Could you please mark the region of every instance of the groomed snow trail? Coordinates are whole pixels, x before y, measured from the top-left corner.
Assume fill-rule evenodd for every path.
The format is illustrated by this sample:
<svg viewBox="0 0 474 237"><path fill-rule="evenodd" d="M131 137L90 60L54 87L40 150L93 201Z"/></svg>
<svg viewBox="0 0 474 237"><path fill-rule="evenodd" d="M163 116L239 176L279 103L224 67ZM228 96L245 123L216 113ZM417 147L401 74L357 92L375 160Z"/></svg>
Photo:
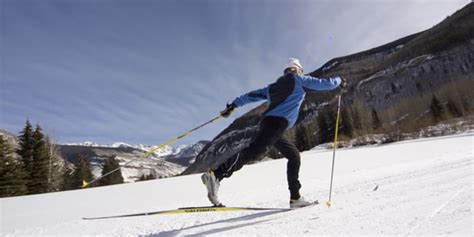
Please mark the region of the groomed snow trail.
<svg viewBox="0 0 474 237"><path fill-rule="evenodd" d="M1 234L7 236L78 235L133 236L141 235L162 236L174 236L178 235L253 236L285 235L290 236L343 235L387 235L410 236L455 235L473 236L474 217L473 213L474 143L474 133L393 143L385 145L337 150L332 207L328 208L322 204L312 207L288 212L269 211L243 212L203 213L176 215L163 215L90 221L80 220L87 217L170 209L185 206L208 205L204 186L200 183L199 175L193 175L160 180L59 193L0 199L1 217ZM286 160L275 160L245 167L231 178L221 182L220 200L230 206L287 207ZM332 155L331 151L314 150L302 153L301 181L303 185L302 194L309 199L319 199L323 204L327 200Z"/></svg>

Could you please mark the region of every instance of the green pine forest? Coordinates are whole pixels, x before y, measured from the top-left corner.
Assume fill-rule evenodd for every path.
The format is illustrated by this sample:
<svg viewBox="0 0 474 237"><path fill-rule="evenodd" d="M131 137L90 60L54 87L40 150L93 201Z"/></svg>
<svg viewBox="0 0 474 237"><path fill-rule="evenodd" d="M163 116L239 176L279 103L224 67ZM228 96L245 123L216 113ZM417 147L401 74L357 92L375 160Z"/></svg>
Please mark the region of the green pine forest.
<svg viewBox="0 0 474 237"><path fill-rule="evenodd" d="M43 131L40 125L33 127L27 119L25 126L18 136L19 143L19 147L15 149L12 145L7 142L6 138L0 135L0 197L9 197L23 195L39 194L43 193L79 189L82 187L82 181L86 180L90 181L94 178L92 174L90 164L86 158L80 154L73 165L61 157L56 146L51 140ZM91 186L103 186L125 182L119 169L118 171L94 184ZM109 157L103 166L102 175L120 166L115 157Z"/></svg>

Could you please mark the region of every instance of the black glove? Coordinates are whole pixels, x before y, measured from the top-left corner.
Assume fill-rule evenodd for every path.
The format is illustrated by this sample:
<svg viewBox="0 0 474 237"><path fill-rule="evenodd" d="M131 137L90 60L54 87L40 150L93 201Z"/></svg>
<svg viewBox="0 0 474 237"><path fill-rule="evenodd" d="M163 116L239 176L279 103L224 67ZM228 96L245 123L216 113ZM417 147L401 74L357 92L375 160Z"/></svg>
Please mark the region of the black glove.
<svg viewBox="0 0 474 237"><path fill-rule="evenodd" d="M226 109L220 112L221 116L225 117L225 118L229 117L236 107L235 104L231 103L226 105Z"/></svg>

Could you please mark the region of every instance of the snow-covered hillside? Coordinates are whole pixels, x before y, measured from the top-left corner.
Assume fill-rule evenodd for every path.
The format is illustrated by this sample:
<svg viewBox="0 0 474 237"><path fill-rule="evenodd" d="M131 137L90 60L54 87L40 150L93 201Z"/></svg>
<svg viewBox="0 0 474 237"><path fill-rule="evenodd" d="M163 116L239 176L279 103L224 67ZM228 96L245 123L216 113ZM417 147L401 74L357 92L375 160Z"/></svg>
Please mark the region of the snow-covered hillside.
<svg viewBox="0 0 474 237"><path fill-rule="evenodd" d="M263 211L203 213L149 216L89 221L80 218L88 217L171 209L186 206L208 205L205 190L198 175L183 176L166 179L49 194L0 199L1 219L0 234L6 236L81 235L130 236L144 235L163 236L186 235L269 235L306 236L329 235L398 235L403 236L460 235L473 236L473 223L474 133L401 142L383 145L338 150L336 162L332 208L321 205L289 212ZM221 183L220 200L229 206L288 207L288 194L285 175L286 161L281 159L248 166ZM302 193L306 198L327 201L332 153L328 150L312 150L302 154L301 181L303 185Z"/></svg>
<svg viewBox="0 0 474 237"><path fill-rule="evenodd" d="M191 145L182 145L172 146L168 145L154 152L154 155L147 158L143 157L145 153L158 147L155 145L153 146L140 144L138 145L132 145L121 142L105 145L98 144L90 141L80 143L71 143L59 145L59 151L63 157L74 164L79 154L84 155L90 161L92 172L95 177L99 177L102 173L103 165L106 159L110 157L114 157L119 161L123 178L125 182L135 182L143 175L152 175L157 178L170 177L178 175L183 172L185 168L189 165L208 142L201 141ZM129 163L132 159L133 162Z"/></svg>
<svg viewBox="0 0 474 237"><path fill-rule="evenodd" d="M153 153L157 156L168 159L172 159L184 157L195 157L209 141L200 141L195 144L185 145L187 144L173 146L167 145L160 149ZM83 146L87 147L110 148L131 148L145 152L147 152L158 147L157 145L146 145L142 144L132 145L127 143L121 142L117 142L110 144L100 144L90 141L86 141L79 143L67 143L62 145L71 146Z"/></svg>

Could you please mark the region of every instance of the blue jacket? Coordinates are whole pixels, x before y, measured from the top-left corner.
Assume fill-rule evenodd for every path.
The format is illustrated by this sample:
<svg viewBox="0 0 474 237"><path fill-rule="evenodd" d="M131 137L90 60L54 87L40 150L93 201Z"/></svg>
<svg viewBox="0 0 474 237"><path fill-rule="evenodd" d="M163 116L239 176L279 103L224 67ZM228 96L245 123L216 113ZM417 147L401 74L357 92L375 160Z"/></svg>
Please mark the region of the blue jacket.
<svg viewBox="0 0 474 237"><path fill-rule="evenodd" d="M339 77L324 79L317 78L309 76L296 74L289 72L282 76L275 82L263 88L249 92L236 98L232 103L237 107L240 107L246 104L262 100L268 100L269 106L263 116L273 116L286 118L288 122L288 128L293 127L298 118L299 110L306 94L304 89L317 90L331 90L337 88L341 83L341 78Z"/></svg>

